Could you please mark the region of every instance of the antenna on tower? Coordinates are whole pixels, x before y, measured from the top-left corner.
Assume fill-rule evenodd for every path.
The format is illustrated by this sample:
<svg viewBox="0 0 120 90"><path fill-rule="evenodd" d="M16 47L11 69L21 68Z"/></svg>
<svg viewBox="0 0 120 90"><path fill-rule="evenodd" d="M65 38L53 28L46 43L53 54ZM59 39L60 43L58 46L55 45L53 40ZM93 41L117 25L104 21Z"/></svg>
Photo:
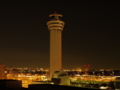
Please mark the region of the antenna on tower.
<svg viewBox="0 0 120 90"><path fill-rule="evenodd" d="M55 11L54 14L51 14L48 16L52 17L53 16L58 17L62 17L62 15L61 14L57 14Z"/></svg>

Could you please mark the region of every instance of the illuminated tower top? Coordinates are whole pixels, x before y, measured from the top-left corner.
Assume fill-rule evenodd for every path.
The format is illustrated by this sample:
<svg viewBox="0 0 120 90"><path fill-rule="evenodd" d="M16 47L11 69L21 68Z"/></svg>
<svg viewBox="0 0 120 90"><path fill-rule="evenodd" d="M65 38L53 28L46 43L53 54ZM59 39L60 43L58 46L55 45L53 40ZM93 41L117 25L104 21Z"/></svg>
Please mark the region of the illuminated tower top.
<svg viewBox="0 0 120 90"><path fill-rule="evenodd" d="M65 22L64 24L63 20L62 22L60 18L63 16L61 14L53 13L55 14L50 14L49 17L53 18L51 20L47 22L48 28L50 30L63 30Z"/></svg>
<svg viewBox="0 0 120 90"><path fill-rule="evenodd" d="M56 11L54 14L50 14L49 17L56 17L54 18L58 19L60 19L58 18L63 16L61 14L57 14Z"/></svg>

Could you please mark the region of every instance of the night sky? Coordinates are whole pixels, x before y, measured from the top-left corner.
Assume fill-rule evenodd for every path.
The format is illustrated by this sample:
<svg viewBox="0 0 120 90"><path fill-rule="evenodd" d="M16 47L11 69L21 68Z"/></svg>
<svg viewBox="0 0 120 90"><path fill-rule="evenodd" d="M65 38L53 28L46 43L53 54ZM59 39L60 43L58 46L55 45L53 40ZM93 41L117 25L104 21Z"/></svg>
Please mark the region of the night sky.
<svg viewBox="0 0 120 90"><path fill-rule="evenodd" d="M62 44L63 50L63 68L72 68L83 67L83 65L91 65L91 68L102 69L120 69L120 2L113 2L101 0L102 1L92 0L87 1L83 0L47 0L11 0L9 1L1 0L0 5L0 62L5 64L8 67L38 67L49 68L49 33L46 22L50 20L49 15L55 12L62 14L63 16L62 20L65 22L65 27L62 33L63 34L62 38L63 40Z"/></svg>

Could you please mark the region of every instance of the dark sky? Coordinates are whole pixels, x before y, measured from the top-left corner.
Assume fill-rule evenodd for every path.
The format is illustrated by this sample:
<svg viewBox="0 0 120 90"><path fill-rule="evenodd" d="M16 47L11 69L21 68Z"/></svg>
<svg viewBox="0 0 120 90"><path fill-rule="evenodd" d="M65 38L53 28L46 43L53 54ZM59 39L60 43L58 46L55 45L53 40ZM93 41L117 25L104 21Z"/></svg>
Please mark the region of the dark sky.
<svg viewBox="0 0 120 90"><path fill-rule="evenodd" d="M39 67L48 68L49 66L49 31L48 31L46 23L50 20L49 15L55 12L62 14L63 16L62 20L65 21L65 27L62 33L63 33L63 67L66 68L72 68L83 67L83 65L91 64L91 68L95 68L100 69L100 68L109 69L120 69L120 2L101 1L94 0L88 1L90 2L83 0L78 1L76 0L22 0L14 0L6 1L4 0L0 2L0 62L5 64L8 67Z"/></svg>

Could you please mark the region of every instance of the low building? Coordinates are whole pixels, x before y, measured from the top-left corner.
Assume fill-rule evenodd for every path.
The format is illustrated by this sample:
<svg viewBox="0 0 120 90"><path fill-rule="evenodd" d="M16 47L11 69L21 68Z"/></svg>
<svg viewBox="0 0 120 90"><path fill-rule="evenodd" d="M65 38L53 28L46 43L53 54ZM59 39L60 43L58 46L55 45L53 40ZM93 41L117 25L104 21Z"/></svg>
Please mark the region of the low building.
<svg viewBox="0 0 120 90"><path fill-rule="evenodd" d="M22 88L22 81L17 80L13 80L7 79L8 80L4 79L0 79L0 88L3 88L6 90L21 90ZM0 89L0 90L1 90L2 89Z"/></svg>

